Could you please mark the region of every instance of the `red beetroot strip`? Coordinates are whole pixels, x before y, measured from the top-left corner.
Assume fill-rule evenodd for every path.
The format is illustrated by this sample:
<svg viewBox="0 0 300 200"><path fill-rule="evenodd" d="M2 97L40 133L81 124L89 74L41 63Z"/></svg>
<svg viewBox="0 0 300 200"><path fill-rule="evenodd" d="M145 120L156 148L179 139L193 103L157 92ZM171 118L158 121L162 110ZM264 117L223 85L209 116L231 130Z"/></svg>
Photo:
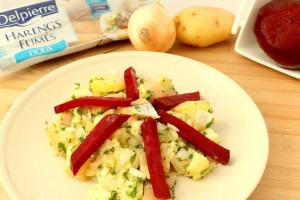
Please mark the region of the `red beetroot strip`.
<svg viewBox="0 0 300 200"><path fill-rule="evenodd" d="M55 113L57 114L68 110L73 108L85 106L95 106L114 107L125 107L130 106L132 99L130 98L119 98L113 97L95 96L89 96L85 97L81 97L65 102L54 107Z"/></svg>
<svg viewBox="0 0 300 200"><path fill-rule="evenodd" d="M204 153L214 159L223 164L227 164L229 161L230 156L230 152L229 150L210 140L197 130L180 119L162 110L157 111L157 112L160 117L157 120L165 124L171 124L175 126L179 130L178 134L184 139L190 143Z"/></svg>
<svg viewBox="0 0 300 200"><path fill-rule="evenodd" d="M161 154L160 149L160 145L159 141L156 121L152 118L148 117L144 121L141 126L143 142L144 142L144 146L149 173L150 175L151 183L153 191L155 197L161 199L167 199L171 198L171 195L169 187L166 181L165 175L164 173Z"/></svg>
<svg viewBox="0 0 300 200"><path fill-rule="evenodd" d="M131 115L119 114L110 114L104 116L82 142L75 150L72 154L71 157L71 170L74 175L75 176L79 170L82 165L91 157L93 153L95 153L98 148L100 148L103 143L110 137L112 133L118 129L130 116Z"/></svg>
<svg viewBox="0 0 300 200"><path fill-rule="evenodd" d="M139 94L137 81L136 76L136 72L133 67L130 67L124 71L124 78L126 89L126 97L128 98L132 98L132 100L135 100L139 98Z"/></svg>
<svg viewBox="0 0 300 200"><path fill-rule="evenodd" d="M186 101L193 101L200 100L200 95L199 91L197 92L187 93L175 95L165 97L157 98L154 99L152 104L156 110L168 110Z"/></svg>

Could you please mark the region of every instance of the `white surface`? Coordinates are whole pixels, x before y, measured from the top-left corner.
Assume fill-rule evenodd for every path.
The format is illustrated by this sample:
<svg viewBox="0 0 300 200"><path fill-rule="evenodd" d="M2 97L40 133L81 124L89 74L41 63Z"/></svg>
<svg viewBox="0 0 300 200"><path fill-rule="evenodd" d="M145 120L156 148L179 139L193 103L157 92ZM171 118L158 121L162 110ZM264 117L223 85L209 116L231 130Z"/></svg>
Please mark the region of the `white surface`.
<svg viewBox="0 0 300 200"><path fill-rule="evenodd" d="M241 18L237 18L235 22L236 25L240 25L241 27L235 46L235 51L240 54L261 64L278 71L293 77L300 79L300 70L294 70L286 69L281 67L274 61L266 55L259 46L257 42L253 31L253 27L259 8L271 0L243 0L247 6L246 5L244 11L245 15ZM234 25L233 29L234 28L233 32L236 32L236 28Z"/></svg>
<svg viewBox="0 0 300 200"><path fill-rule="evenodd" d="M221 145L231 150L231 158L229 164L225 166L219 164L216 170L200 181L195 181L185 178L178 178L175 191L176 200L224 199L239 200L246 199L254 190L264 171L267 160L269 147L267 130L261 114L255 104L240 86L223 74L213 68L193 60L169 54L132 51L134 52L110 53L88 58L72 63L49 74L35 83L22 94L10 109L3 121L0 132L0 172L2 183L13 200L51 200L55 199L72 200L84 200L88 188L93 184L89 182L81 182L67 176L63 171L63 160L51 154L49 142L44 130L46 120L52 121L56 118L53 107L71 95L71 89L74 83L78 82L87 86L89 78L93 75L113 70L122 75L124 70L130 66L135 68L139 76L155 78L159 73L171 78L175 86L180 93L187 92L200 91L201 97L209 101L214 109L215 123L214 128L221 136Z"/></svg>
<svg viewBox="0 0 300 200"><path fill-rule="evenodd" d="M181 9L189 6L200 5L218 7L224 8L234 13L236 13L238 9L239 5L242 0L209 0L211 1L205 0L186 0L182 1L166 0L160 0L160 1L173 15ZM0 0L0 11L2 7L4 9L5 9L13 7L17 7L24 4L24 0L12 0L8 2L7 0ZM38 2L45 1L47 0L32 0L30 1L32 4Z"/></svg>
<svg viewBox="0 0 300 200"><path fill-rule="evenodd" d="M190 6L197 6L201 5L202 6L206 6L217 7L225 9L232 12L233 13L237 13L240 3L243 0L186 0L182 1L166 0L160 0L160 1L169 11L172 15L174 15L179 11Z"/></svg>

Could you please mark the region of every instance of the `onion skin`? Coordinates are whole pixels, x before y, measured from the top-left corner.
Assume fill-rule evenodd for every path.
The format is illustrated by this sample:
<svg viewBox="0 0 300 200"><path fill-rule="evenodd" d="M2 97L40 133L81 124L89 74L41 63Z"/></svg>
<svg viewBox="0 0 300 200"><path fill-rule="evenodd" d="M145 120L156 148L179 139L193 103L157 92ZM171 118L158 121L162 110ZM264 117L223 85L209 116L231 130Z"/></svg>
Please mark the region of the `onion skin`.
<svg viewBox="0 0 300 200"><path fill-rule="evenodd" d="M176 37L176 31L174 23L172 18L164 7L156 3L154 4L149 4L139 8L132 14L129 20L128 25L128 35L131 42L134 47L138 50L145 51L149 51L166 52L171 49L175 41Z"/></svg>

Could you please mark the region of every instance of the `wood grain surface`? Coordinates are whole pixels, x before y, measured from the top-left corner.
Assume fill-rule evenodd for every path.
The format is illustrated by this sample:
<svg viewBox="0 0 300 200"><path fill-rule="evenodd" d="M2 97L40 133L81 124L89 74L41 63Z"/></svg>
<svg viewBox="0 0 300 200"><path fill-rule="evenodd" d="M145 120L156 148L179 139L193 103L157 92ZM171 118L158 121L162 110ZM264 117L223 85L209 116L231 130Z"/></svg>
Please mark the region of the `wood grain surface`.
<svg viewBox="0 0 300 200"><path fill-rule="evenodd" d="M239 84L250 96L254 100L261 112L268 128L270 147L269 156L265 172L261 180L249 199L253 200L280 199L289 200L300 199L300 93L300 80L281 73L254 62L238 54L234 50L234 45L237 37L234 37L224 42L205 48L196 48L176 43L169 53L187 57L207 64L222 72ZM10 107L18 97L22 93L33 83L48 73L71 62L91 56L113 52L128 51L136 51L129 41L121 41L108 44L63 57L58 58L41 63L25 69L4 77L0 77L0 123L1 123ZM0 200L6 200L10 199L2 184L0 182Z"/></svg>

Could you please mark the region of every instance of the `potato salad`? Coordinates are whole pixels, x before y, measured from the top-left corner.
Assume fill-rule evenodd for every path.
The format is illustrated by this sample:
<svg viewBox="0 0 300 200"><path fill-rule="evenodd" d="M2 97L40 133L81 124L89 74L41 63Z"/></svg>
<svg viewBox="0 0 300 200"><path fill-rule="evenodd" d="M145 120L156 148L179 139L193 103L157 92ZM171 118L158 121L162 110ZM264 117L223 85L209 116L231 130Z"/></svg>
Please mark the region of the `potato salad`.
<svg viewBox="0 0 300 200"><path fill-rule="evenodd" d="M140 77L131 66L122 74L110 72L93 76L86 85L75 83L69 97L62 101L60 105L54 105L57 116L56 121L47 123L46 133L56 154L63 157L65 161L64 169L67 175L83 181L92 181L96 184L86 194L88 200L139 200L162 199L176 199L176 193L174 189L176 182L176 176L184 176L197 180L202 178L215 169L218 163L227 164L229 159L229 151L219 145L220 137L212 127L214 123L213 109L207 101L201 99L198 91L190 93L179 94L169 77L158 75L154 78ZM158 185L166 185L163 195L156 189Z"/></svg>

